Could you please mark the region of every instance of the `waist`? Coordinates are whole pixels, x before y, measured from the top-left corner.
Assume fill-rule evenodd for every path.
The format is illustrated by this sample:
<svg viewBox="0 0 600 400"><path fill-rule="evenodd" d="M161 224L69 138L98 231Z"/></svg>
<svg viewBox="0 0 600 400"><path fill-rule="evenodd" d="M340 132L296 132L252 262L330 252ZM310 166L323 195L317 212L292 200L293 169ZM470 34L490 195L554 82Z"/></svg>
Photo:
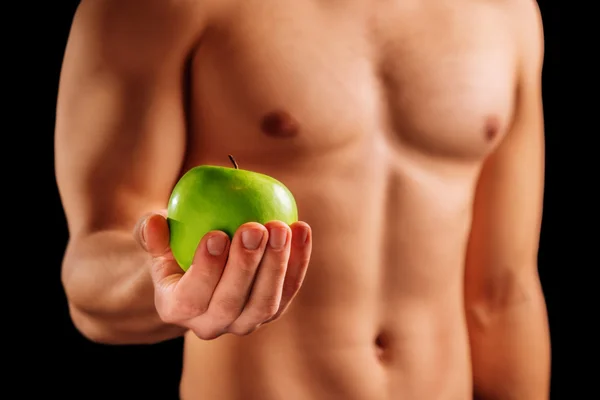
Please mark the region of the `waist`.
<svg viewBox="0 0 600 400"><path fill-rule="evenodd" d="M201 341L191 334L186 338L184 366L181 388L183 399L266 400L342 399L346 400L409 399L468 399L471 393L471 381L467 331L460 300L456 299L452 304L424 307L413 307L406 305L382 304L380 309L368 310L364 307L326 308L312 312L301 304L293 304L285 316L248 336L242 337L227 335L213 341Z"/></svg>

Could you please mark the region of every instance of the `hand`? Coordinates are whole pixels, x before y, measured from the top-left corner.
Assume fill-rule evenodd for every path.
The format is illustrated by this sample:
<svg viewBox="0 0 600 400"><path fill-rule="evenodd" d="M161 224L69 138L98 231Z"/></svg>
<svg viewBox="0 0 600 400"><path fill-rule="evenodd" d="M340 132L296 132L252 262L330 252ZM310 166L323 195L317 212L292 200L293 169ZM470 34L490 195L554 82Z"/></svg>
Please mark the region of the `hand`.
<svg viewBox="0 0 600 400"><path fill-rule="evenodd" d="M169 246L169 231L167 221L163 214L157 213L142 218L136 227L136 237L142 246L153 258L151 274L155 290L155 304L159 315L164 322L181 326L191 330L201 339L212 340L226 333L246 335L254 331L261 325L279 318L289 305L301 286L308 266L312 247L311 229L305 222L297 222L289 226L281 221L273 221L266 224L248 223L241 226L230 241L225 232L213 231L205 235L199 244L191 267L184 273L175 260Z"/></svg>

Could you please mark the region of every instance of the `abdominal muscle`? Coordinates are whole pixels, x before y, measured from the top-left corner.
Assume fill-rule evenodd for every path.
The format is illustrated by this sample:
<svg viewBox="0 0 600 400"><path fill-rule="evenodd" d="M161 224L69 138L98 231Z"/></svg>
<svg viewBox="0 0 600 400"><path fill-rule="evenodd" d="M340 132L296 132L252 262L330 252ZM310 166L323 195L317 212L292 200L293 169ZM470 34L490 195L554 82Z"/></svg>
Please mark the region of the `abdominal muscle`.
<svg viewBox="0 0 600 400"><path fill-rule="evenodd" d="M263 157L254 161L251 154L243 155L245 168L269 174L284 182L296 196L301 218L313 228L313 254L303 287L284 316L245 337L226 335L211 341L203 341L188 332L185 343L181 398L185 400L318 400L322 399L359 400L397 399L416 400L465 400L471 398L471 379L467 329L464 315L462 282L464 254L470 218L469 199L474 174L457 171L455 176L439 179L432 162L424 169L390 154L373 140L366 139L325 157L316 156L306 163L296 160L293 165L281 165L281 160L271 163ZM203 159L192 163L226 163L218 160Z"/></svg>
<svg viewBox="0 0 600 400"><path fill-rule="evenodd" d="M467 400L471 394L471 381L466 332L460 309L443 311L444 306L431 311L397 310L399 317L394 323L385 326L389 349L378 350L375 339L382 325L373 322L373 314L365 310L350 311L344 303L329 308L325 307L314 315L306 315L307 311L299 311L297 305L280 320L246 337L225 336L212 342L203 342L191 334L186 336L181 393L181 399L234 400L313 400L328 399L353 400L414 399Z"/></svg>

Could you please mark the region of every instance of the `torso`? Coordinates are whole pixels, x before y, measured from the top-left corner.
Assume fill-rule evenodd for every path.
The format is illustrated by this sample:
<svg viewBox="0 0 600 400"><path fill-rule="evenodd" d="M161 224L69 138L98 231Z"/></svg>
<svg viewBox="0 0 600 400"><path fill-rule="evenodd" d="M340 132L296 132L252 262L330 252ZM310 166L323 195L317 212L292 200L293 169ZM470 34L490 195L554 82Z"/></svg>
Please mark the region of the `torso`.
<svg viewBox="0 0 600 400"><path fill-rule="evenodd" d="M466 400L472 397L468 339L463 306L464 255L469 233L474 186L483 160L499 144L511 121L515 88L516 53L504 0L445 0L321 1L227 0L203 37L192 60L190 71L190 136L186 168L205 163L228 165L227 154L233 154L242 168L266 173L284 182L296 196L301 219L313 226L313 255L304 285L285 316L246 337L225 336L207 343L187 335L181 391L183 399L231 400L408 399Z"/></svg>

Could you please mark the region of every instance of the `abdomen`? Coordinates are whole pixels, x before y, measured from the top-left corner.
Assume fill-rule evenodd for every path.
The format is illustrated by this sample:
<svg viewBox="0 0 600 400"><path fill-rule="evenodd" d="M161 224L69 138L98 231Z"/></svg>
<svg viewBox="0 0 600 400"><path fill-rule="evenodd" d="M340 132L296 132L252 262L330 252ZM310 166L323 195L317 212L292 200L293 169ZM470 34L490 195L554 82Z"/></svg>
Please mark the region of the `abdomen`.
<svg viewBox="0 0 600 400"><path fill-rule="evenodd" d="M208 343L191 336L187 339L182 398L286 400L323 399L367 400L388 399L466 399L471 394L467 336L462 305L462 263L469 219L468 177L447 180L435 179L434 172L394 160L373 142L364 141L325 158L292 166L271 166L265 161L255 168L284 182L296 196L300 218L313 227L313 255L304 285L285 316L246 337L225 336Z"/></svg>

